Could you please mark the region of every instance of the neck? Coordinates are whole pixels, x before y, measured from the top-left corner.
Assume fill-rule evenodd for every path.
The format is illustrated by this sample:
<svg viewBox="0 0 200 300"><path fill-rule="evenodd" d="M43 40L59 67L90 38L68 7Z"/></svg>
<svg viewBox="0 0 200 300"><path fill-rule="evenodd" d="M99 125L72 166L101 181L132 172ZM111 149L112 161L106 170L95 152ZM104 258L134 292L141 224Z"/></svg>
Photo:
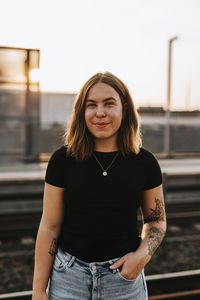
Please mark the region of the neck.
<svg viewBox="0 0 200 300"><path fill-rule="evenodd" d="M95 145L94 149L95 151L104 152L113 152L119 150L116 144L117 143L110 143L110 141L95 141Z"/></svg>

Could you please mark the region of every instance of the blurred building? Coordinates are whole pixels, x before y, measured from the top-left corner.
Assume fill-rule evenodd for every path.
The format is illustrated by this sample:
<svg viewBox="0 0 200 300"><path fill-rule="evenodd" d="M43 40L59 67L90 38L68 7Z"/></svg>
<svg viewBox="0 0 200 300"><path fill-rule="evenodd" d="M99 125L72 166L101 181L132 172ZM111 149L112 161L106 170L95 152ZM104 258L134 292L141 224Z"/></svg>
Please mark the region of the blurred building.
<svg viewBox="0 0 200 300"><path fill-rule="evenodd" d="M40 92L39 101L37 92L32 91L30 94L30 104L32 117L38 110L38 102L39 104L39 121L40 127L38 132L34 126L30 128L32 137L31 146L33 151L39 144L39 153L50 153L62 144L64 134L67 124L70 119L72 109L76 94L70 93L60 93ZM24 90L14 90L0 89L0 160L4 157L10 157L23 158L24 154L25 140L25 106L26 96ZM171 152L182 153L200 152L200 111L175 111L171 113L171 137L170 146ZM141 107L138 109L141 119L141 126L143 142L143 146L156 153L162 153L164 148L164 130L166 122L165 115L165 111L159 107Z"/></svg>
<svg viewBox="0 0 200 300"><path fill-rule="evenodd" d="M39 137L40 103L40 97L39 80L36 75L38 75L40 63L40 49L31 49L12 47L0 46L0 137L1 141L0 148L0 156L2 157L11 155L14 156L21 156L27 159L39 158Z"/></svg>

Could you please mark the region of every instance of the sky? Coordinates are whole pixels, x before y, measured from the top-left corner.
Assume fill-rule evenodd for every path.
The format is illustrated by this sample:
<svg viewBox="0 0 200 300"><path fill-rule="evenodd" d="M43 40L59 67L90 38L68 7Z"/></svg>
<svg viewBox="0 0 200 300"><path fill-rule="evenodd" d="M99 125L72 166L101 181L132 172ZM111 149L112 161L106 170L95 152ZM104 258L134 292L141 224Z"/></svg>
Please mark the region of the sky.
<svg viewBox="0 0 200 300"><path fill-rule="evenodd" d="M128 85L136 105L166 106L167 100L168 40L177 35L179 40L174 41L172 48L173 52L172 59L172 84L171 109L200 109L200 0L72 0L0 0L0 46L12 46L30 48L39 48L41 52L40 71L40 86L43 91L77 92L88 78L97 72L109 71L116 75Z"/></svg>

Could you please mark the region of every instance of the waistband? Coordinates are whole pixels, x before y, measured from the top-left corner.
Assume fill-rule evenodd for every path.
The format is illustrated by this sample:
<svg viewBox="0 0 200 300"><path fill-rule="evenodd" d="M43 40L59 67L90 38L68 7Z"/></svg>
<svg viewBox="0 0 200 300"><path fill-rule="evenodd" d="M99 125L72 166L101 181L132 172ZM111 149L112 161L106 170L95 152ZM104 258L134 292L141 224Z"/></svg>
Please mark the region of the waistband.
<svg viewBox="0 0 200 300"><path fill-rule="evenodd" d="M60 253L61 257L63 255L67 257L70 262L70 265L72 265L74 261L78 262L81 265L90 268L94 265L97 267L108 267L113 264L113 263L121 258L122 257L118 257L110 259L105 261L95 262L86 262L82 260L79 259L68 252L66 252L59 248L58 251L58 256ZM69 264L68 265L69 267Z"/></svg>

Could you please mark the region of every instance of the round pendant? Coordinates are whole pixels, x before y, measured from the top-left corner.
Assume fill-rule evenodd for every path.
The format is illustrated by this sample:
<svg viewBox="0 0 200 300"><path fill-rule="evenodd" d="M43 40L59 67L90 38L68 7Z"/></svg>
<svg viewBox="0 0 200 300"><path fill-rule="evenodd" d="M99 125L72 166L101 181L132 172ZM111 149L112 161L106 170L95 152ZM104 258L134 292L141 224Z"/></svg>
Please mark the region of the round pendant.
<svg viewBox="0 0 200 300"><path fill-rule="evenodd" d="M103 174L103 176L107 176L107 172L105 171L101 174Z"/></svg>

